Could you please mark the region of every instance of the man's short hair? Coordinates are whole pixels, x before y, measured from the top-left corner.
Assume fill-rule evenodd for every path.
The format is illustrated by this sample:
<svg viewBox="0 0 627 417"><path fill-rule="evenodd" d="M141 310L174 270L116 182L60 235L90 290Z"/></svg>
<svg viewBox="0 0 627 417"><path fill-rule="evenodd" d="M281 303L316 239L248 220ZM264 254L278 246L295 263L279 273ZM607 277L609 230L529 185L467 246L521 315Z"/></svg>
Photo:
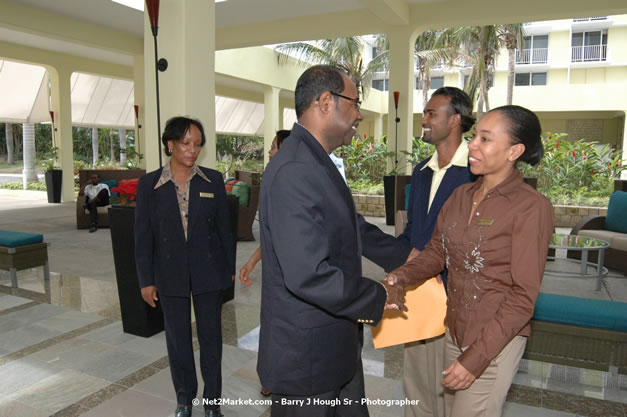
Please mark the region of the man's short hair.
<svg viewBox="0 0 627 417"><path fill-rule="evenodd" d="M344 72L338 68L330 65L317 65L309 68L299 77L295 90L295 107L297 118L301 117L314 101L319 99L322 94L327 91L340 94L345 88L343 76ZM337 102L337 96L333 97Z"/></svg>
<svg viewBox="0 0 627 417"><path fill-rule="evenodd" d="M460 89L455 87L440 87L431 96L442 95L450 98L450 105L452 114L460 114L462 119L461 124L462 133L468 131L475 124L475 119L472 115L472 111L473 105L471 100L467 93Z"/></svg>

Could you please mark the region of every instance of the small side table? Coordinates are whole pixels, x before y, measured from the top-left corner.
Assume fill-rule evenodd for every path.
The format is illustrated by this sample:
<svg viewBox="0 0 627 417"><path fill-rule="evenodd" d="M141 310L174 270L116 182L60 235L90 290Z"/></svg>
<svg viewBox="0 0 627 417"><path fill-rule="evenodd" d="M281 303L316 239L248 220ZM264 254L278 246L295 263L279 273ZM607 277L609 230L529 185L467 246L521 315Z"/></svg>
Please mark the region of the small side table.
<svg viewBox="0 0 627 417"><path fill-rule="evenodd" d="M606 248L610 246L608 242L600 239L596 239L583 236L562 234L553 234L549 248L556 249L563 249L577 251L581 251L581 260L566 258L561 260L569 262L580 263L579 273L574 275L581 277L585 277L596 278L596 291L601 289L602 278L607 275L608 271L604 264L604 253ZM544 270L546 275L562 277L572 277L574 273L548 270ZM592 250L598 250L598 260L597 265L588 261L588 252ZM592 274L588 274L588 266L594 266L597 270ZM549 256L548 260L555 260L556 256Z"/></svg>

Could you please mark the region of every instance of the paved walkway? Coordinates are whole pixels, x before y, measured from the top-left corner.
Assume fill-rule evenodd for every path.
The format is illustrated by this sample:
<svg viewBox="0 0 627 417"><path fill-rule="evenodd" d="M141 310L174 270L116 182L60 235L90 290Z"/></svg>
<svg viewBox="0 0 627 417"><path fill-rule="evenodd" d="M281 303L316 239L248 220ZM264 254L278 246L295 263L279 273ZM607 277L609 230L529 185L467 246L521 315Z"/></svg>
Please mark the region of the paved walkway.
<svg viewBox="0 0 627 417"><path fill-rule="evenodd" d="M147 339L123 333L121 324L109 230L103 229L93 233L75 229L75 203L47 204L44 192L0 190L0 229L43 233L50 244L49 252L52 275L50 285L44 285L41 268L18 272L19 290L11 289L8 274L0 271L0 417L76 416L173 416L175 401L168 366L163 332ZM539 416L543 417L608 416L627 417L627 377L524 360L509 394L504 413L505 417ZM231 400L248 399L258 402L251 405L229 405L222 407L226 416L269 416L268 405L262 403L255 367L259 326L260 272L259 268L252 273L254 284L247 289L236 283L236 298L223 307L224 358L223 363L223 397ZM375 350L368 331L363 350L367 395L371 399L402 399L402 349L397 347ZM575 279L544 279L543 291L627 301L627 278L613 271L604 281L604 289L595 293L593 280ZM373 405L370 409L371 416L394 417L403 415L403 410L397 406ZM259 242L238 242L237 266L241 268ZM364 259L364 274L373 278L383 277L383 271ZM392 234L392 227L385 226L381 218L368 218L387 232ZM194 416L202 415L199 409L194 411Z"/></svg>

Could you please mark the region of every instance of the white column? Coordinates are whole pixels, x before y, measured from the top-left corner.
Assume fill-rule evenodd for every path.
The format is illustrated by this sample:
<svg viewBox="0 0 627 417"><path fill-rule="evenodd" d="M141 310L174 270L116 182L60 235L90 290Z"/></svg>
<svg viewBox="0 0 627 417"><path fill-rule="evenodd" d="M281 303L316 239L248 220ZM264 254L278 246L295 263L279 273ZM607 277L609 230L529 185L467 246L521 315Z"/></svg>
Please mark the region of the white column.
<svg viewBox="0 0 627 417"><path fill-rule="evenodd" d="M53 132L55 139L55 146L58 147L58 163L63 171L62 184L62 202L67 202L74 201L73 145L72 134L71 101L71 86L70 79L72 71L68 68L61 68L47 67L51 82L51 110L53 110L55 115L54 126L56 130Z"/></svg>
<svg viewBox="0 0 627 417"><path fill-rule="evenodd" d="M414 64L413 53L416 34L408 27L392 27L387 34L390 42L389 86L387 135L388 139L388 151L398 151L397 158L399 162L406 160L401 151L411 150L413 124L414 72ZM399 92L398 116L401 120L398 124L398 140L396 134L394 98L393 94L394 90ZM409 174L412 168L403 164L404 168L399 174ZM388 168L392 167L394 161L388 161Z"/></svg>
<svg viewBox="0 0 627 417"><path fill-rule="evenodd" d="M25 123L22 125L23 141L23 160L24 164L23 169L23 189L26 189L27 183L32 182L37 182L38 180L37 173L35 167L36 156L35 141L35 135L34 124L30 123Z"/></svg>
<svg viewBox="0 0 627 417"><path fill-rule="evenodd" d="M98 132L98 128L92 128L91 130L92 146L92 165L95 169L96 167L98 162L99 156L99 147Z"/></svg>
<svg viewBox="0 0 627 417"><path fill-rule="evenodd" d="M11 165L15 164L14 158L15 156L14 144L15 144L14 140L13 131L13 125L10 123L5 123L5 134L7 149L7 164Z"/></svg>
<svg viewBox="0 0 627 417"><path fill-rule="evenodd" d="M139 161L138 166L145 169L146 167L145 141L146 137L145 121L146 103L146 80L144 71L144 55L139 55L133 57L134 87L134 104L138 106L138 116L135 121L134 142L134 150L138 153L143 155L143 159ZM153 86L152 90L154 91L154 75L152 80ZM156 126L152 125L155 129L156 132Z"/></svg>
<svg viewBox="0 0 627 417"><path fill-rule="evenodd" d="M374 130L373 134L375 139L380 139L383 135L383 115L378 113L374 115Z"/></svg>
<svg viewBox="0 0 627 417"><path fill-rule="evenodd" d="M126 129L121 128L119 129L118 130L119 141L120 147L120 166L126 166Z"/></svg>
<svg viewBox="0 0 627 417"><path fill-rule="evenodd" d="M279 131L279 97L280 89L272 86L264 86L264 166L269 162L268 152L278 129Z"/></svg>
<svg viewBox="0 0 627 417"><path fill-rule="evenodd" d="M623 167L627 162L627 111L624 112L625 116L623 122L623 136L622 155ZM621 179L626 180L627 180L627 170L626 170L621 173Z"/></svg>
<svg viewBox="0 0 627 417"><path fill-rule="evenodd" d="M160 3L158 43L159 58L166 58L169 65L167 71L159 73L161 105L161 120L162 128L170 117L181 115L186 115L200 120L204 127L207 141L199 157L198 164L215 168L216 156L215 109L215 7L214 1L198 0L173 0ZM144 52L145 101L146 166L149 171L158 168L158 154L161 150L158 140L156 110L154 43L147 12L145 13Z"/></svg>

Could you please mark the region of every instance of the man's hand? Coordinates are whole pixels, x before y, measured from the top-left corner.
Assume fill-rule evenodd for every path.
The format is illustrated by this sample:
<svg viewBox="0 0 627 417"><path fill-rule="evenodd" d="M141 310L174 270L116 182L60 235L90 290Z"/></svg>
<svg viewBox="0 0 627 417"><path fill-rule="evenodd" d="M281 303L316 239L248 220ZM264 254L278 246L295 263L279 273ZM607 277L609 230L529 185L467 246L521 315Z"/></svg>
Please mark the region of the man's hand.
<svg viewBox="0 0 627 417"><path fill-rule="evenodd" d="M406 263L410 261L421 253L421 251L415 248L412 248L412 249L408 256L406 260Z"/></svg>
<svg viewBox="0 0 627 417"><path fill-rule="evenodd" d="M385 308L388 309L399 309L406 312L408 310L404 303L405 301L405 292L403 288L399 286L390 285L385 279L380 281L384 286L387 292L387 296Z"/></svg>
<svg viewBox="0 0 627 417"><path fill-rule="evenodd" d="M476 378L460 363L456 360L445 370L441 373L445 376L441 383L443 386L452 390L462 390L466 389L471 386Z"/></svg>
<svg viewBox="0 0 627 417"><path fill-rule="evenodd" d="M158 300L156 286L152 285L153 286L149 286L141 288L141 294L144 301L152 307L156 307L155 301Z"/></svg>

